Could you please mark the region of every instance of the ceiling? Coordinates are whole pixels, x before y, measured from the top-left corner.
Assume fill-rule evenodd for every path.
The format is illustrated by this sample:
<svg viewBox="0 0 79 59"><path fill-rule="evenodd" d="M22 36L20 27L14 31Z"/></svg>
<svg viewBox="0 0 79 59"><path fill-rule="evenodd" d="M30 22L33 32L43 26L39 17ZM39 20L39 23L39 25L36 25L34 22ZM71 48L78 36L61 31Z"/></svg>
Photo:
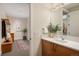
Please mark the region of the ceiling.
<svg viewBox="0 0 79 59"><path fill-rule="evenodd" d="M14 17L19 18L25 18L29 17L29 4L27 3L4 3L0 4L2 6L4 13L5 11L6 16Z"/></svg>
<svg viewBox="0 0 79 59"><path fill-rule="evenodd" d="M72 3L66 4L66 2L64 8L68 10L70 13L72 11L79 10L79 3Z"/></svg>
<svg viewBox="0 0 79 59"><path fill-rule="evenodd" d="M18 18L28 18L29 16L29 4L27 3L0 3L0 8L2 6L3 13L4 11L7 17L8 16ZM68 10L65 11L69 11L70 13L70 11L79 10L79 3L64 3L64 8Z"/></svg>

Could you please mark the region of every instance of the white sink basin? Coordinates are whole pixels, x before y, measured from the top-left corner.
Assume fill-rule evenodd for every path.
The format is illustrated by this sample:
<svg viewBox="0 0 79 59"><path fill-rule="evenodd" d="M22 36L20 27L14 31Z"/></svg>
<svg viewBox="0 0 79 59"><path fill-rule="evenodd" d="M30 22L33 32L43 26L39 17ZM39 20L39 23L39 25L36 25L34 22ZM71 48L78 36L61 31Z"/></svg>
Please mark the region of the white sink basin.
<svg viewBox="0 0 79 59"><path fill-rule="evenodd" d="M62 43L67 43L67 40L66 39L58 38L56 39L55 40Z"/></svg>
<svg viewBox="0 0 79 59"><path fill-rule="evenodd" d="M56 41L64 43L68 43L67 42L66 40L60 40L56 39Z"/></svg>

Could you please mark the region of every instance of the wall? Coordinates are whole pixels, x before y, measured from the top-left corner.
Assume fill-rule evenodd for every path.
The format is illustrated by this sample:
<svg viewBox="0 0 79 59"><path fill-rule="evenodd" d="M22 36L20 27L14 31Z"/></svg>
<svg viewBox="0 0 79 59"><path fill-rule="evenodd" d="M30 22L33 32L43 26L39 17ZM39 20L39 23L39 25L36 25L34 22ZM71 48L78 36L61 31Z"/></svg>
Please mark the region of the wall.
<svg viewBox="0 0 79 59"><path fill-rule="evenodd" d="M5 13L2 6L1 5L0 3L0 43L2 41L2 37L1 30L2 26L1 28L1 18L6 18Z"/></svg>
<svg viewBox="0 0 79 59"><path fill-rule="evenodd" d="M15 34L15 40L18 39L22 39L23 35L24 34L20 31L19 30L21 30L25 27L26 27L28 31L27 35L29 39L29 35L30 37L29 33L30 33L29 28L30 30L29 23L29 4L24 3L23 5L22 3L16 4L18 3L11 4L13 3L7 4L6 3L4 4L5 3L1 4L0 5L1 10L0 8L0 14L1 18L6 18L7 15L10 20L11 24L11 32L14 32ZM20 29L18 30L15 29L18 28ZM17 26L16 27L16 25L17 25Z"/></svg>
<svg viewBox="0 0 79 59"><path fill-rule="evenodd" d="M78 28L79 24L79 10L75 10L77 11L73 11L69 13L70 17L69 16L69 21L70 25L68 30L70 30L67 32L70 32L70 35L77 36L79 36L79 26Z"/></svg>
<svg viewBox="0 0 79 59"><path fill-rule="evenodd" d="M2 36L1 31L1 18L0 21L0 43L2 39L2 37L1 34Z"/></svg>
<svg viewBox="0 0 79 59"><path fill-rule="evenodd" d="M31 39L32 37L31 44L31 55L42 55L41 52L41 38L42 30L41 32L42 28L43 27L47 27L50 22L50 18L51 20L51 22L53 25L58 24L61 26L61 31L60 32L62 35L62 28L63 20L62 9L55 10L57 11L55 12L52 11L52 14L50 14L50 4L31 4ZM50 16L50 15L52 15L51 19Z"/></svg>
<svg viewBox="0 0 79 59"><path fill-rule="evenodd" d="M41 37L42 31L41 31L43 26L45 26L46 27L49 23L50 22L49 18L50 20L49 16L50 18L49 9L48 11L49 4L43 4L37 3L39 4L31 4L31 55L41 55Z"/></svg>
<svg viewBox="0 0 79 59"><path fill-rule="evenodd" d="M22 30L25 28L27 28L27 19L23 19L19 18L21 19L17 18L9 18L10 20L11 25L10 26L11 28L11 32L15 33L14 34L14 40L21 39L23 39L23 34Z"/></svg>
<svg viewBox="0 0 79 59"><path fill-rule="evenodd" d="M9 17L11 24L11 32L15 32L15 40L18 39L22 39L23 33L21 32L18 33L16 30L17 27L20 27L21 28L21 29L26 27L28 31L28 34L27 35L29 40L30 34L29 28L30 30L29 23L30 23L29 20L29 6L28 5L30 4L22 3L18 3L20 4L14 3L16 4L13 3L9 4L5 3L1 3L3 4L0 4L0 42L2 41L1 30L1 18L4 18L2 19L8 18L5 16L9 16ZM16 26L17 24L18 26ZM22 26L20 26L20 25L21 25ZM0 44L0 45L1 45L2 44Z"/></svg>
<svg viewBox="0 0 79 59"><path fill-rule="evenodd" d="M1 19L0 22L0 43L2 38L1 37Z"/></svg>
<svg viewBox="0 0 79 59"><path fill-rule="evenodd" d="M1 18L6 18L5 13L2 6L1 5L0 3L0 56L1 54L1 48L2 36L2 31L1 33L2 29Z"/></svg>

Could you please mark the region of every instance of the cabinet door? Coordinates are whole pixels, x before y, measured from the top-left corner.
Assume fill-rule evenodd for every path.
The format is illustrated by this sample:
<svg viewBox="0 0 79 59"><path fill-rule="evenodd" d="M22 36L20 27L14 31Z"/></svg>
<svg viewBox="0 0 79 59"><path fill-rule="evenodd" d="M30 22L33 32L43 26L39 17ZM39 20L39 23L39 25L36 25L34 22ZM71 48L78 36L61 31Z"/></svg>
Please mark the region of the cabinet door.
<svg viewBox="0 0 79 59"><path fill-rule="evenodd" d="M79 56L79 51L76 51L72 49L62 46L55 44L54 44L56 52L56 55L61 56Z"/></svg>
<svg viewBox="0 0 79 59"><path fill-rule="evenodd" d="M45 56L79 56L79 51L76 51L72 49L66 47L53 43L50 42L45 40L42 40L42 55Z"/></svg>
<svg viewBox="0 0 79 59"><path fill-rule="evenodd" d="M54 54L52 50L53 50L53 44L52 43L45 40L42 40L42 55L45 56L52 56Z"/></svg>
<svg viewBox="0 0 79 59"><path fill-rule="evenodd" d="M56 55L59 56L69 56L70 54L70 50L69 49L59 45L55 44L54 44L56 51Z"/></svg>
<svg viewBox="0 0 79 59"><path fill-rule="evenodd" d="M79 51L77 51L70 49L70 53L71 51L70 56L79 56Z"/></svg>

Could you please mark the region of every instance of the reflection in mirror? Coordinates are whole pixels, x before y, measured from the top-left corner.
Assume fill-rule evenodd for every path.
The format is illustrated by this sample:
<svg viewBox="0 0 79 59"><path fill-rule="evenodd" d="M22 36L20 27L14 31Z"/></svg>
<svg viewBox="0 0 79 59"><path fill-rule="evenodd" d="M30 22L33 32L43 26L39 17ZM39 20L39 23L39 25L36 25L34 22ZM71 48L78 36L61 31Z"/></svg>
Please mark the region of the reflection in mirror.
<svg viewBox="0 0 79 59"><path fill-rule="evenodd" d="M69 16L67 12L63 11L63 35L65 35L69 34L68 32L68 28L69 22L68 24L69 21L68 16Z"/></svg>
<svg viewBox="0 0 79 59"><path fill-rule="evenodd" d="M79 36L79 26L78 28L79 24L79 4L78 3L76 4L70 4L67 6L65 6L66 11L65 9L63 12L63 34L66 35L75 36Z"/></svg>

